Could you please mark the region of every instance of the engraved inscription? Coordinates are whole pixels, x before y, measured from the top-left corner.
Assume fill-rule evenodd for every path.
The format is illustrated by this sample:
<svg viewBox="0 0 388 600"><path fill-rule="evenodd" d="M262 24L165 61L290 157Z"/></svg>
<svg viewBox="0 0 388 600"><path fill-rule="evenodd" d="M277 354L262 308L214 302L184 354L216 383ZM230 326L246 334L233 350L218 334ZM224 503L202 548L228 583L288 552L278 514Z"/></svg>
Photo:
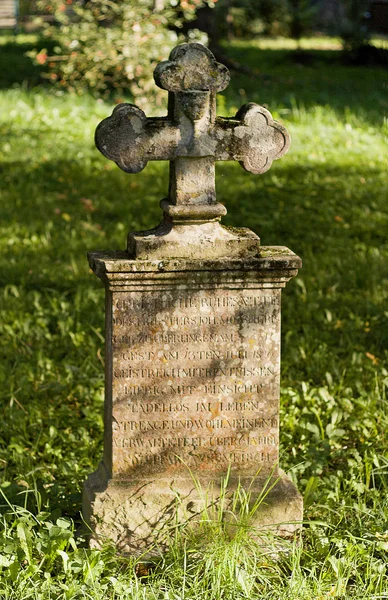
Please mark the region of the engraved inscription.
<svg viewBox="0 0 388 600"><path fill-rule="evenodd" d="M164 379L197 378L215 378L221 376L226 377L266 377L275 375L273 368L266 366L240 367L229 367L225 368L215 367L196 367L174 367L168 368L164 367L160 368L136 368L128 367L114 370L114 377L127 379L136 378Z"/></svg>
<svg viewBox="0 0 388 600"><path fill-rule="evenodd" d="M126 432L131 431L148 431L177 430L186 429L191 430L212 429L230 428L238 430L245 430L252 431L265 425L276 426L276 419L248 418L229 419L224 418L220 419L198 419L172 420L167 419L150 421L149 420L117 422L113 426L113 430Z"/></svg>
<svg viewBox="0 0 388 600"><path fill-rule="evenodd" d="M232 315L228 316L218 315L166 315L159 320L156 316L148 315L144 315L138 316L134 315L130 316L118 316L114 318L114 325L120 326L134 326L138 327L147 326L156 326L159 324L169 327L179 326L181 327L216 326L222 326L246 324L253 324L264 325L276 322L276 315L256 314L246 315L242 314L240 315Z"/></svg>
<svg viewBox="0 0 388 600"><path fill-rule="evenodd" d="M138 466L144 475L173 468L175 474L193 466L200 467L203 472L224 472L228 465L242 474L247 470L255 471L260 466L270 469L278 460L279 319L280 305L280 289L239 290L203 290L195 292L182 289L177 291L149 292L114 292L112 313L113 467L116 476L129 476Z"/></svg>
<svg viewBox="0 0 388 600"><path fill-rule="evenodd" d="M204 307L217 308L253 307L280 306L280 299L279 295L266 296L264 295L234 295L225 293L225 295L213 296L209 295L180 297L168 296L159 296L135 295L119 298L115 302L115 308L119 310L128 311L136 310L155 311L170 311L174 309L196 308L200 309Z"/></svg>

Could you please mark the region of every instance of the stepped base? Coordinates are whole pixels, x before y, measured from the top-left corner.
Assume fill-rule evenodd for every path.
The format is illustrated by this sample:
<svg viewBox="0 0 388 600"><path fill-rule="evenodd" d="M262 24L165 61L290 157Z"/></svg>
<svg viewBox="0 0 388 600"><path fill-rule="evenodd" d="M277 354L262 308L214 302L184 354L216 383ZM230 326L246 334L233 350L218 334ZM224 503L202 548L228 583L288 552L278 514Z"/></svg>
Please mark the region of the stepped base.
<svg viewBox="0 0 388 600"><path fill-rule="evenodd" d="M258 236L247 228L228 228L221 225L218 221L189 225L172 224L164 220L158 227L148 231L129 233L127 249L130 257L142 260L161 260L171 258L217 259L225 257L232 258L240 258L256 256L260 250L260 240Z"/></svg>
<svg viewBox="0 0 388 600"><path fill-rule="evenodd" d="M120 553L135 555L155 555L167 549L174 537L174 531L176 524L190 523L190 527L195 527L206 509L210 518L219 518L220 490L220 483L201 481L200 486L190 478L122 481L108 480L104 466L101 464L98 470L90 476L84 485L83 516L93 532L90 542L91 547L99 547L107 540L113 541ZM251 508L262 495L262 501L248 525L251 529L251 537L257 539L271 532L285 538L291 537L300 529L303 516L303 502L300 494L288 476L281 472L275 485L276 477L267 487L265 478L247 481L239 480L245 491L249 490ZM236 529L235 520L231 518L229 512L232 501L233 492L238 486L238 481L234 478L229 482L224 503L225 516L231 536ZM267 490L272 487L268 493L263 492L263 486Z"/></svg>

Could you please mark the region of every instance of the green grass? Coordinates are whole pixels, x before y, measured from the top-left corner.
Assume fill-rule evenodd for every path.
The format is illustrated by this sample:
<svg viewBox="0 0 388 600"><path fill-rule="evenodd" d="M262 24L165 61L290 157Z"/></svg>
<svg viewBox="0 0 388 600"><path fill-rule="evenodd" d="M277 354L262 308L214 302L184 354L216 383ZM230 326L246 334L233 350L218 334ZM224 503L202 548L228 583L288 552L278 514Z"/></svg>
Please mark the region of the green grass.
<svg viewBox="0 0 388 600"><path fill-rule="evenodd" d="M219 112L232 114L244 101L264 102L291 132L293 143L290 153L259 178L244 172L237 164L224 163L217 166L217 196L229 208L225 224L249 227L259 234L264 245L286 245L303 258L304 268L283 292L282 409L281 422L282 466L288 469L305 497L306 511L302 545L292 546L277 559L249 539L242 520L232 536L220 519L201 523L199 537L187 527L177 528L174 547L142 575L135 575L136 561L115 556L114 549L87 550L79 534L82 482L100 460L102 443L103 363L103 289L98 279L88 271L87 250L124 248L127 230L147 228L159 222L159 202L167 190L167 165L153 163L137 176L128 176L98 154L92 143L95 125L111 112L112 105L84 97L59 95L49 88L28 89L26 83L0 93L1 217L0 258L0 296L1 408L0 461L3 514L0 535L0 598L9 600L90 598L215 599L258 598L303 600L388 598L386 563L388 550L387 365L388 314L387 189L386 73L382 69L343 67L335 49L311 49L312 63L301 65L284 45L261 48L253 44L235 43L228 52L257 70L251 76L235 74L219 105ZM11 77L19 84L30 70L18 47L7 41L8 53L19 55L20 67L3 72L2 88L10 87Z"/></svg>

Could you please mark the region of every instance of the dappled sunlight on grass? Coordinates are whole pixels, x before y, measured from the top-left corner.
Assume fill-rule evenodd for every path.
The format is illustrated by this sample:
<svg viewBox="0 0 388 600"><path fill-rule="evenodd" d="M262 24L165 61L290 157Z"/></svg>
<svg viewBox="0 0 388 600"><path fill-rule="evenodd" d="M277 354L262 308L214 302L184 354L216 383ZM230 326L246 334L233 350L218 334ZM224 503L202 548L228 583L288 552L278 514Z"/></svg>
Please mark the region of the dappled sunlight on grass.
<svg viewBox="0 0 388 600"><path fill-rule="evenodd" d="M295 50L299 49L308 50L333 50L337 51L342 49L342 43L340 37L319 36L314 37L302 38L298 41L291 38L281 37L259 37L256 39L249 40L249 45L254 48L258 48L262 50ZM244 40L234 40L233 45L237 47L246 47L248 41Z"/></svg>
<svg viewBox="0 0 388 600"><path fill-rule="evenodd" d="M376 598L388 593L385 571L388 547L386 514L387 468L385 432L388 426L386 405L388 319L386 296L388 278L386 189L388 184L382 70L349 68L319 60L315 66L295 66L281 50L261 50L245 44L234 44L233 54L260 69L255 76L238 75L221 101L219 113L230 114L246 101L264 102L293 135L291 151L260 178L247 173L238 164L217 164L217 194L229 211L224 224L249 227L261 236L262 245L286 245L303 258L303 269L283 292L282 410L281 425L282 460L306 498L306 520L302 546L296 544L275 561L254 545L226 539L223 524L206 528L200 541L179 530L171 553L153 564L142 579L135 575L135 560L115 558L113 549L87 552L73 530L80 526L81 484L100 458L102 439L103 368L103 289L88 269L86 251L124 248L127 231L155 226L160 218L159 200L167 194L168 164L152 163L136 177L125 174L98 154L92 140L96 124L111 113L112 105L85 97L52 94L49 89L2 91L0 95L1 220L0 229L0 311L0 391L3 426L0 441L0 486L6 499L20 506L13 510L2 500L5 515L0 534L0 590L4 584L5 598L114 598L207 599L266 598L277 599Z"/></svg>

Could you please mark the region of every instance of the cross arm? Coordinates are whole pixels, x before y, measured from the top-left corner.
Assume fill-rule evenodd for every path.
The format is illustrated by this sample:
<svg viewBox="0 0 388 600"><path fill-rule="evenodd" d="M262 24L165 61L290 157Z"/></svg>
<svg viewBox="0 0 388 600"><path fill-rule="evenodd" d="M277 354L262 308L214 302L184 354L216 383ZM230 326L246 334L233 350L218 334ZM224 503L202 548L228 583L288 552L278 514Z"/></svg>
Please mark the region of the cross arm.
<svg viewBox="0 0 388 600"><path fill-rule="evenodd" d="M257 174L263 173L270 168L273 160L280 158L288 151L290 144L290 137L285 128L273 119L269 111L263 107L253 103L245 104L233 118L217 117L214 125L210 130L192 138L192 134L167 117L147 118L142 110L131 104L124 103L117 106L110 117L103 120L97 128L95 137L97 147L106 157L115 162L123 170L129 173L137 173L144 169L149 160L173 160L180 156L204 157L211 156L218 161L237 160L247 171Z"/></svg>
<svg viewBox="0 0 388 600"><path fill-rule="evenodd" d="M132 104L124 103L115 107L111 116L105 119L98 125L95 135L96 146L104 156L113 161L123 170L129 173L137 173L143 170L149 160L172 160L175 156L180 134L176 126L166 117L147 118L142 110Z"/></svg>
<svg viewBox="0 0 388 600"><path fill-rule="evenodd" d="M285 128L272 118L270 112L263 107L253 103L249 103L243 106L233 118L227 118L217 117L213 135L217 142L215 153L215 160L221 161L230 160L235 160L240 162L244 169L255 174L263 173L271 167L273 160L281 158L288 150L290 146L290 137Z"/></svg>

